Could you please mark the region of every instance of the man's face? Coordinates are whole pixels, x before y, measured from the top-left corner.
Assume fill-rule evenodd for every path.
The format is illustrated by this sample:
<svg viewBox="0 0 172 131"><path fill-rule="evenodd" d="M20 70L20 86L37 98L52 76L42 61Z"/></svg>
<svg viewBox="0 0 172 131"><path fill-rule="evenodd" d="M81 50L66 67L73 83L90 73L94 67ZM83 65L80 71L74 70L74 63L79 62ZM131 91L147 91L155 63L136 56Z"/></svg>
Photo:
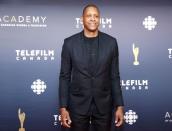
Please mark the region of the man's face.
<svg viewBox="0 0 172 131"><path fill-rule="evenodd" d="M98 10L94 7L88 7L85 11L82 17L84 28L91 32L94 32L98 30L98 27L100 23L100 15Z"/></svg>

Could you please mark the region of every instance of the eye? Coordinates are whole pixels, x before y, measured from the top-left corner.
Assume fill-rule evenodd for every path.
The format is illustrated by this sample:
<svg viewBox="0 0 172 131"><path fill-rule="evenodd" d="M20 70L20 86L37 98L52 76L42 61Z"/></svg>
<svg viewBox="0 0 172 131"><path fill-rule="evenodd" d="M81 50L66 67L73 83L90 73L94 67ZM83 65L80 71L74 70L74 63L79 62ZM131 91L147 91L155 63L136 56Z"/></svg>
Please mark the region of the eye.
<svg viewBox="0 0 172 131"><path fill-rule="evenodd" d="M91 14L88 14L87 17L91 17Z"/></svg>
<svg viewBox="0 0 172 131"><path fill-rule="evenodd" d="M94 17L98 18L99 16L98 15L94 15Z"/></svg>

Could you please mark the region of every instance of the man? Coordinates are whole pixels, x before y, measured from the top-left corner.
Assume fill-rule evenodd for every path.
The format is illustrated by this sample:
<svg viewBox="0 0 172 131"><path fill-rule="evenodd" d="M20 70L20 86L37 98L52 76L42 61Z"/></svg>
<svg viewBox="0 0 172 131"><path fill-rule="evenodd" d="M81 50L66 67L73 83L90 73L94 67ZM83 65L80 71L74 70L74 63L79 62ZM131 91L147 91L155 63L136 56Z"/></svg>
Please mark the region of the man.
<svg viewBox="0 0 172 131"><path fill-rule="evenodd" d="M123 115L123 101L121 89L120 84L119 67L118 58L118 48L117 44L116 39L98 30L100 19L100 13L98 7L95 5L87 5L83 10L82 20L84 28L83 31L70 37L65 39L62 50L61 61L61 68L59 80L59 93L60 107L61 121L63 126L69 128L73 131L88 131L89 129L90 122L95 131L110 131L111 126L112 116L114 116L116 125L118 127L122 125L124 120ZM113 109L114 113L112 114Z"/></svg>

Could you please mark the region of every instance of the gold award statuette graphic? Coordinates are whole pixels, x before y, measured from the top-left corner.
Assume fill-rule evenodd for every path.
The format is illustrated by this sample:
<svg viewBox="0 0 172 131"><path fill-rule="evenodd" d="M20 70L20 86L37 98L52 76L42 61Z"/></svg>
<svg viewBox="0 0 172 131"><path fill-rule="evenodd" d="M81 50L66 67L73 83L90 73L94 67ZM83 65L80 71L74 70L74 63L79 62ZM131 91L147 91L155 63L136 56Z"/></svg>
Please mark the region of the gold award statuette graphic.
<svg viewBox="0 0 172 131"><path fill-rule="evenodd" d="M20 121L20 125L21 127L20 126L19 131L25 131L25 128L23 128L24 123L25 119L25 113L23 113L25 112L21 113L21 109L19 107L18 112L18 116Z"/></svg>
<svg viewBox="0 0 172 131"><path fill-rule="evenodd" d="M138 57L139 53L139 48L134 46L136 45L133 43L133 50L134 60L133 64L135 65L139 65Z"/></svg>

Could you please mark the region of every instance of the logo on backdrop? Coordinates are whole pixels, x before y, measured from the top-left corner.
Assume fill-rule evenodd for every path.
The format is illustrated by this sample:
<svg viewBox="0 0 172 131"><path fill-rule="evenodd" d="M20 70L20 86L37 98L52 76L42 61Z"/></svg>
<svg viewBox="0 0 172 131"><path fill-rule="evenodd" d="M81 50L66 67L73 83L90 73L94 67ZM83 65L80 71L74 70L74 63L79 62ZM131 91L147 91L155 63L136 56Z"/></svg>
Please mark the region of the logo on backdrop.
<svg viewBox="0 0 172 131"><path fill-rule="evenodd" d="M47 87L45 82L39 79L36 80L32 83L31 88L35 94L39 95L45 92L45 91Z"/></svg>
<svg viewBox="0 0 172 131"><path fill-rule="evenodd" d="M166 112L164 117L165 119L165 123L172 123L172 112Z"/></svg>
<svg viewBox="0 0 172 131"><path fill-rule="evenodd" d="M47 60L54 60L54 50L15 50L16 54L16 60L19 61L23 60L24 61L28 60L31 61L35 61L39 60L38 61L42 60L46 61Z"/></svg>
<svg viewBox="0 0 172 131"><path fill-rule="evenodd" d="M168 54L169 58L170 60L172 57L172 48L170 48L168 49L169 55Z"/></svg>
<svg viewBox="0 0 172 131"><path fill-rule="evenodd" d="M18 117L20 122L20 126L19 131L25 131L25 129L23 125L24 125L25 117L26 116L24 112L22 113L21 114L21 109L19 107L18 112Z"/></svg>
<svg viewBox="0 0 172 131"><path fill-rule="evenodd" d="M26 28L31 27L39 27L43 28L47 27L46 21L47 23L47 17L45 16L17 16L3 15L5 16L0 16L0 26L3 27L28 27Z"/></svg>
<svg viewBox="0 0 172 131"><path fill-rule="evenodd" d="M133 65L139 65L138 57L139 55L139 47L135 47L135 44L133 42L133 50L134 60Z"/></svg>
<svg viewBox="0 0 172 131"><path fill-rule="evenodd" d="M54 126L61 124L61 121L60 123L61 119L61 115L53 115L54 119Z"/></svg>
<svg viewBox="0 0 172 131"><path fill-rule="evenodd" d="M133 125L135 122L136 124L136 122L138 118L138 117L137 113L132 110L128 110L130 111L125 112L124 118L125 122L129 124L129 125Z"/></svg>
<svg viewBox="0 0 172 131"><path fill-rule="evenodd" d="M142 23L145 28L150 31L151 30L152 30L156 27L157 23L157 22L154 17L150 16L146 17L143 21L143 23Z"/></svg>
<svg viewBox="0 0 172 131"><path fill-rule="evenodd" d="M127 90L148 90L148 86L149 84L148 80L121 80L121 84L122 88L123 88Z"/></svg>
<svg viewBox="0 0 172 131"><path fill-rule="evenodd" d="M109 28L107 29L112 28L112 18L100 18L100 27L104 29L105 28ZM75 27L78 28L83 28L83 23L80 18L75 18L76 23Z"/></svg>

